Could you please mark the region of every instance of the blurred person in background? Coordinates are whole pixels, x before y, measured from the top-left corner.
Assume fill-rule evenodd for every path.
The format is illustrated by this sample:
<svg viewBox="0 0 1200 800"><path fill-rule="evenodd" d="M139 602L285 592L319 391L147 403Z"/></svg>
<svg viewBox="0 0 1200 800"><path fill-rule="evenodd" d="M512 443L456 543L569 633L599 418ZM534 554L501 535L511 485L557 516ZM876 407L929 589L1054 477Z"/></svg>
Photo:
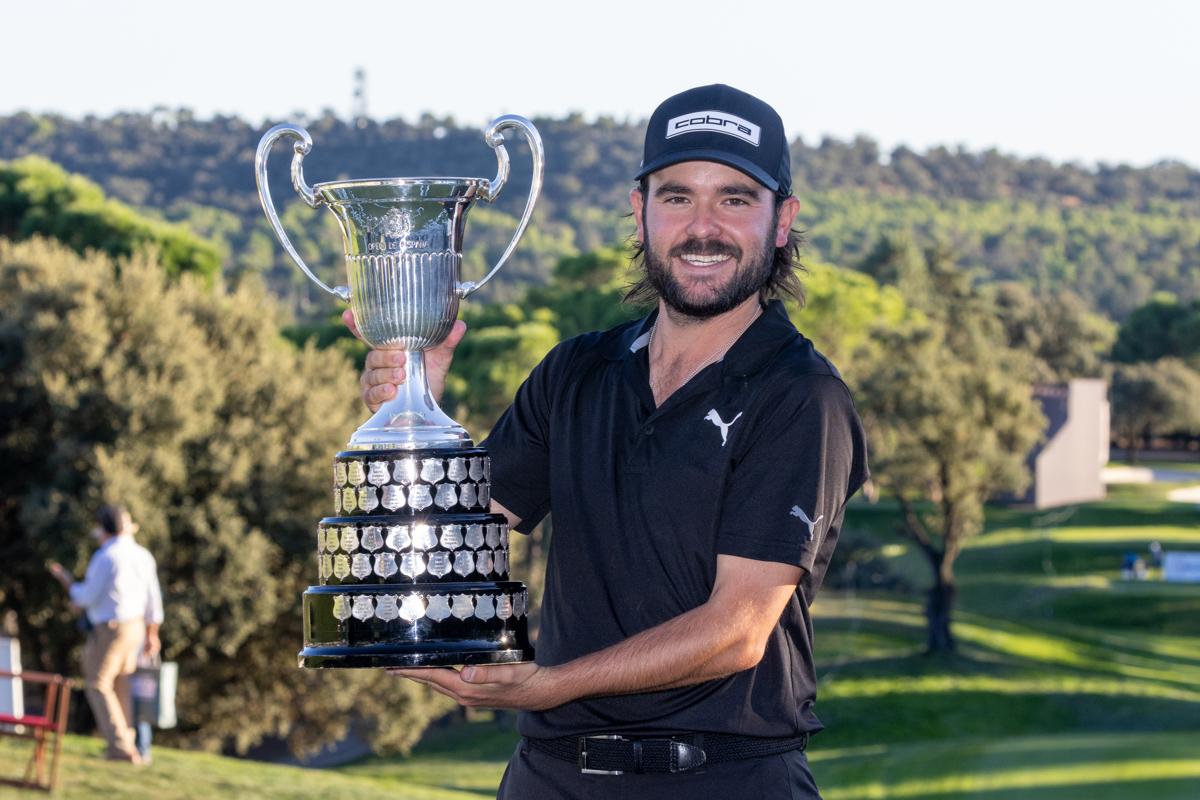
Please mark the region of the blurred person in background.
<svg viewBox="0 0 1200 800"><path fill-rule="evenodd" d="M90 561L84 579L78 582L56 561L49 565L50 571L69 593L72 605L81 610L88 633L82 660L86 695L101 733L107 743L106 758L140 764L145 762L135 746L129 677L135 670L139 654L157 655L161 647L158 632L164 614L155 560L148 550L133 540L138 527L123 505L107 505L100 510L90 535L100 543Z"/></svg>

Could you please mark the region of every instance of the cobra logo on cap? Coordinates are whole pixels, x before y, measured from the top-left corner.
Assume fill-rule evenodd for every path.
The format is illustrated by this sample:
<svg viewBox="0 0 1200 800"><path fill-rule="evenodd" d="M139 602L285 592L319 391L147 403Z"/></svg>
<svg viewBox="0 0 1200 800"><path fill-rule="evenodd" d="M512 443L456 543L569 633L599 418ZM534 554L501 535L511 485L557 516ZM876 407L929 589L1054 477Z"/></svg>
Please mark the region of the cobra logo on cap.
<svg viewBox="0 0 1200 800"><path fill-rule="evenodd" d="M722 111L711 110L695 112L678 116L668 120L666 128L666 138L694 132L712 131L727 134L743 140L757 147L760 142L760 126L739 117Z"/></svg>

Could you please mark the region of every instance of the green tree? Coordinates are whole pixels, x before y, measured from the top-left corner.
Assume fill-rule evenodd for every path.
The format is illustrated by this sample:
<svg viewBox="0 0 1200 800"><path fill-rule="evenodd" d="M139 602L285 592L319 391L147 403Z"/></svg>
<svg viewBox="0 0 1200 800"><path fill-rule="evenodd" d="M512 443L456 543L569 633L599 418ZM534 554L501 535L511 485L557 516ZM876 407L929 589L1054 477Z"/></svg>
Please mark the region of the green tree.
<svg viewBox="0 0 1200 800"><path fill-rule="evenodd" d="M305 671L295 665L302 642L300 593L316 576L313 559L316 522L330 510L329 463L361 416L354 371L336 352L294 347L280 337L273 302L251 281L233 293L209 289L190 275L171 282L158 262L144 255L117 263L95 253L83 256L41 239L16 244L0 241L0 357L5 377L0 389L0 511L0 610L15 611L27 659L42 668L70 669L80 646L65 596L45 574L45 561L56 558L81 576L91 550L86 533L101 502L124 501L141 524L141 538L157 558L165 596L164 655L180 663L181 741L198 747L249 746L265 736L285 736L297 750L336 740L353 722L378 748L408 747L445 704L379 671Z"/></svg>
<svg viewBox="0 0 1200 800"><path fill-rule="evenodd" d="M80 253L92 248L117 259L151 248L157 251L157 260L171 276L190 271L211 280L219 274L221 265L219 252L214 246L182 227L148 219L122 203L106 198L99 187L83 177L69 174L52 162L38 157L29 157L11 162L0 162L0 236L18 240L38 235L54 238Z"/></svg>
<svg viewBox="0 0 1200 800"><path fill-rule="evenodd" d="M1108 320L1090 311L1080 298L1072 292L1063 289L1046 295L1038 295L1026 285L1014 282L1002 282L993 287L993 297L1009 346L1030 354L1035 358L1036 380L1044 382L1063 382L1073 378L1102 377L1104 372L1104 358L1111 348L1116 335L1116 326Z"/></svg>
<svg viewBox="0 0 1200 800"><path fill-rule="evenodd" d="M956 593L954 563L965 541L982 531L984 503L996 492L1020 492L1029 480L1024 459L1043 431L1044 421L1032 397L1030 357L1006 346L1000 323L988 298L944 251L930 250L923 263L930 292L905 299L925 316L908 327L878 330L879 356L858 381L856 399L870 438L873 479L897 501L902 512L901 533L913 541L927 559L934 576L927 603L928 630L927 647L931 653L954 649L951 620Z"/></svg>
<svg viewBox="0 0 1200 800"><path fill-rule="evenodd" d="M1200 360L1200 300L1181 304L1173 295L1161 293L1149 302L1137 308L1121 325L1112 352L1113 360L1122 363L1154 361L1166 357Z"/></svg>
<svg viewBox="0 0 1200 800"><path fill-rule="evenodd" d="M1195 434L1200 433L1200 373L1190 368L1179 359L1167 357L1156 361L1116 365L1113 372L1111 396L1113 428L1118 440L1126 446L1128 462L1136 464L1139 451L1156 434L1175 432Z"/></svg>

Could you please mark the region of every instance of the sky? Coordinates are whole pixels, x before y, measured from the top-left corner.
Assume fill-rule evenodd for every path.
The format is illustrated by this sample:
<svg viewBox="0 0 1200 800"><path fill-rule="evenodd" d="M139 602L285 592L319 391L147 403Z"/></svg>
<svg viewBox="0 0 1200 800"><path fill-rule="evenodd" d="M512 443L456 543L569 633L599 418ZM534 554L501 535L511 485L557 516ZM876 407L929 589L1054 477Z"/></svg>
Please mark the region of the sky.
<svg viewBox="0 0 1200 800"><path fill-rule="evenodd" d="M118 112L187 107L202 117L231 113L257 124L332 111L351 115L354 70L365 69L368 113L376 118L416 118L425 111L481 127L497 114L610 116L620 120L644 120L663 98L692 86L722 81L755 94L778 108L790 134L815 145L823 137L872 137L886 152L901 144L919 150L942 145L1075 162L1144 165L1172 158L1200 168L1200 3L1187 0L1127 2L1058 0L905 0L901 2L708 0L571 2L567 0L319 3L312 0L181 3L134 0L9 0L0 4L0 115L22 111L105 116Z"/></svg>

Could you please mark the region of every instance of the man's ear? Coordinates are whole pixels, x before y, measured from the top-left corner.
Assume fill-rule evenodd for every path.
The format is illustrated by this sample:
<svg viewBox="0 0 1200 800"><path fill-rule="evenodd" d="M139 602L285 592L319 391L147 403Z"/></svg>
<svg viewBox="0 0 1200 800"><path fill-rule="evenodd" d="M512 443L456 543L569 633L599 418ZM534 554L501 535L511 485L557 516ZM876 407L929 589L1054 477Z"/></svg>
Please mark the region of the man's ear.
<svg viewBox="0 0 1200 800"><path fill-rule="evenodd" d="M645 199L639 186L635 186L630 192L630 203L637 230L637 240L644 245L646 244L646 238L643 226L643 215Z"/></svg>
<svg viewBox="0 0 1200 800"><path fill-rule="evenodd" d="M801 207L799 201L794 195L788 197L780 204L775 233L775 247L782 247L787 244L790 231Z"/></svg>

